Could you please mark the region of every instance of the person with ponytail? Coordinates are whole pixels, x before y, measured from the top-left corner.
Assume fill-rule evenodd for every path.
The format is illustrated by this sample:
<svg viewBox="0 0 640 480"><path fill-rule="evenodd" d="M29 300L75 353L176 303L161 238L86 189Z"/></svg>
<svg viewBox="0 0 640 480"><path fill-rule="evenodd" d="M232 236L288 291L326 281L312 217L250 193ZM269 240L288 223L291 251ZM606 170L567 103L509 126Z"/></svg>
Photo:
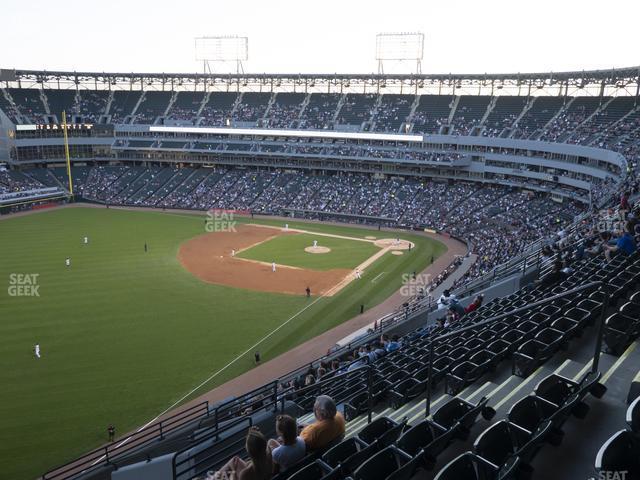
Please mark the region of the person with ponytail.
<svg viewBox="0 0 640 480"><path fill-rule="evenodd" d="M233 458L213 476L213 480L268 480L272 478L273 466L271 452L267 445L267 440L257 427L251 427L248 432L245 445L246 450L250 458L247 462L237 456Z"/></svg>

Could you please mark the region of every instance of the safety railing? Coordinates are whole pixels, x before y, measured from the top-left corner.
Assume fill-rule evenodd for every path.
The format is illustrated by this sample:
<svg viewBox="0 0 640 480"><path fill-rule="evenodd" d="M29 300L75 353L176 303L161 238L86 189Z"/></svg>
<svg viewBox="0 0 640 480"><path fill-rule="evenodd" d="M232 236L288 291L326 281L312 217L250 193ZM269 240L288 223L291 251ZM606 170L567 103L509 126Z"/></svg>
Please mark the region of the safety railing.
<svg viewBox="0 0 640 480"><path fill-rule="evenodd" d="M63 480L73 478L80 474L88 472L110 464L126 455L130 455L154 442L158 441L195 420L209 414L209 403L205 401L179 412L160 421L139 430L118 441L92 451L74 460L47 472L42 476L42 480Z"/></svg>

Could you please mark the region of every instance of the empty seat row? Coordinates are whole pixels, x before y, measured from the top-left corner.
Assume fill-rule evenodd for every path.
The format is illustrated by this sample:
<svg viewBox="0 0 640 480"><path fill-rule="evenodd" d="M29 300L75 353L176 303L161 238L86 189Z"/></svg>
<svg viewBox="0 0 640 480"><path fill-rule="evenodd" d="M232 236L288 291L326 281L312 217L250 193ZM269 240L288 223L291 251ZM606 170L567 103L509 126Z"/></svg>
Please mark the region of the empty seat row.
<svg viewBox="0 0 640 480"><path fill-rule="evenodd" d="M436 476L434 480L502 480L520 478L530 478L534 470L530 463L545 443L560 445L563 436L562 427L571 414L581 419L585 417L589 407L583 401L585 396L590 393L599 398L604 394L606 389L599 383L600 373L589 373L579 382L574 382L560 375L552 374L541 381L535 388L533 393L513 405L506 418L492 425L479 435L474 442L473 452L466 452L445 465Z"/></svg>

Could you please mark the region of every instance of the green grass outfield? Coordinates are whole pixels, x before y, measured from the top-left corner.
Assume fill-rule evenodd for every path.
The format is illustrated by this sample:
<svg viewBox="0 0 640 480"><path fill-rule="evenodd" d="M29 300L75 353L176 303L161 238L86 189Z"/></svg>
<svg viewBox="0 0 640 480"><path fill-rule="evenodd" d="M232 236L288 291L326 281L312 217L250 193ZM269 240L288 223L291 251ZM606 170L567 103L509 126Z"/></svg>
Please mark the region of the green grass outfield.
<svg viewBox="0 0 640 480"><path fill-rule="evenodd" d="M0 221L0 277L3 287L0 292L0 466L2 477L28 480L105 442L108 423L115 424L119 436L144 424L307 305L309 300L301 296L254 292L203 283L182 268L176 257L180 243L204 232L203 216L86 208L68 208ZM380 276L376 282L353 282L336 296L319 300L258 348L267 360L355 316L362 302L369 307L379 303L401 286L402 274L420 270L446 250L446 246L420 235L402 234L416 244L416 248L402 256L385 255L367 270L367 275ZM348 227L289 221L289 227L351 236L382 235L378 232ZM14 273L37 274L38 296L9 296L9 285ZM207 384L196 396L253 367L250 353ZM31 349L36 342L41 345L42 359L36 360ZM279 220L242 220L281 226ZM64 259L71 256L72 266L66 269ZM86 234L91 241L86 247L81 241ZM143 243L149 244L149 252L144 254Z"/></svg>
<svg viewBox="0 0 640 480"><path fill-rule="evenodd" d="M274 261L279 264L315 270L326 270L344 268L353 269L380 250L373 243L341 238L329 237L303 233L296 233L277 237L250 248L238 254L238 257L270 263ZM324 254L317 254L305 252L305 248L313 245L314 240L318 240L318 245L330 248L331 252ZM359 234L357 238L363 238Z"/></svg>

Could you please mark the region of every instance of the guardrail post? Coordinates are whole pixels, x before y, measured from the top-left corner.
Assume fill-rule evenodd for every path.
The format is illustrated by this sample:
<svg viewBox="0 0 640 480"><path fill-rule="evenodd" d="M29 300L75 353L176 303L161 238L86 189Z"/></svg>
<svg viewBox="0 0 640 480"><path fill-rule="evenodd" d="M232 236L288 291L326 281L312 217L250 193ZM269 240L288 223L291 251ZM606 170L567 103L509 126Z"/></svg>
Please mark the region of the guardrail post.
<svg viewBox="0 0 640 480"><path fill-rule="evenodd" d="M426 396L425 407L425 420L429 417L430 413L432 393L433 371L434 340L435 339L431 339L429 347L428 373L427 382Z"/></svg>
<svg viewBox="0 0 640 480"><path fill-rule="evenodd" d="M373 398L372 394L373 380L373 368L371 364L369 364L367 372L367 376L368 404L368 423L372 422Z"/></svg>
<svg viewBox="0 0 640 480"><path fill-rule="evenodd" d="M600 281L600 283L603 288L604 298L600 314L598 325L598 334L596 338L595 350L593 360L592 369L592 373L598 372L604 333L606 317L606 312L608 304L609 296L609 290L608 286L606 282Z"/></svg>
<svg viewBox="0 0 640 480"><path fill-rule="evenodd" d="M217 406L214 411L214 420L216 428L216 440L218 439L217 436L218 426L219 422L218 413L219 406Z"/></svg>

